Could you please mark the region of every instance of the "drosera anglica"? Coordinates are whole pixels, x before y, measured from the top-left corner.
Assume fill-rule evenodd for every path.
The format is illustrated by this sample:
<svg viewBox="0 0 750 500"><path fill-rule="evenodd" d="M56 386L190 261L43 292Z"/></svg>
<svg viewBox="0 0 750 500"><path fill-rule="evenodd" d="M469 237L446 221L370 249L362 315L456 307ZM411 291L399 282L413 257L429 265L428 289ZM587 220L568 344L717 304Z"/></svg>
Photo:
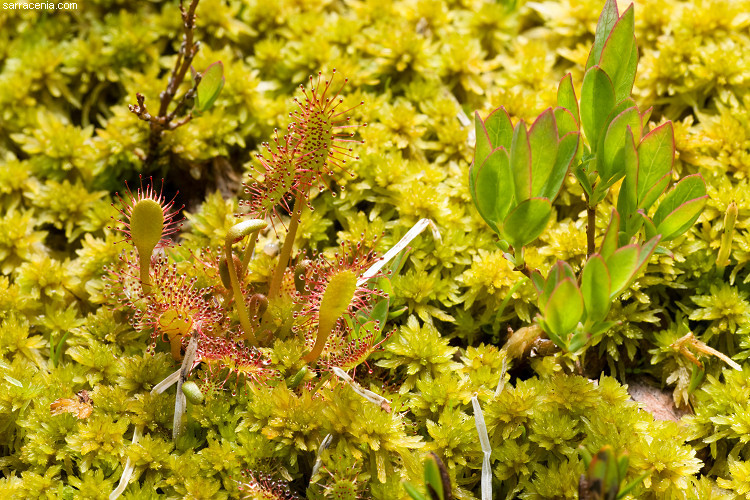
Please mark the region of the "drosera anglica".
<svg viewBox="0 0 750 500"><path fill-rule="evenodd" d="M180 230L182 217L178 214L183 207L174 208L174 197L167 202L163 194L163 182L158 194L153 186L153 178L150 178L145 187L141 176L140 186L134 194L128 186L125 199L116 194L123 208L116 208L121 216L120 221L123 227L114 227L126 236L126 241L130 241L136 247L138 254L140 280L145 294L151 293L151 286L149 272L152 254L155 249L169 246L173 243L169 237Z"/></svg>

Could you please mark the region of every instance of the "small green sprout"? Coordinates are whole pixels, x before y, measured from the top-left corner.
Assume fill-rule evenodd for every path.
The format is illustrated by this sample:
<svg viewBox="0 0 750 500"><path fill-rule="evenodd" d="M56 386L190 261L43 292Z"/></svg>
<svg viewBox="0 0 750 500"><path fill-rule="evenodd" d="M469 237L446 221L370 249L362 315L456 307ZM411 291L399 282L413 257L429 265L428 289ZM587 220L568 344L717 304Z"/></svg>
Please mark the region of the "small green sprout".
<svg viewBox="0 0 750 500"><path fill-rule="evenodd" d="M448 472L444 464L435 453L430 453L424 463L424 475L425 489L428 495L428 498L409 482L402 482L404 488L411 498L415 500L453 500L452 489Z"/></svg>
<svg viewBox="0 0 750 500"><path fill-rule="evenodd" d="M729 258L732 246L732 242L734 234L735 223L738 215L738 207L736 202L732 201L727 208L724 220L724 227L721 239L720 249L717 256L716 263L717 268L722 269L730 263Z"/></svg>
<svg viewBox="0 0 750 500"><path fill-rule="evenodd" d="M627 474L629 460L627 452L616 454L611 446L603 446L593 457L584 447L578 448L587 470L586 474L580 476L579 487L579 499L584 500L619 500L632 492L644 479L650 475L650 471L645 472L627 484L623 485Z"/></svg>
<svg viewBox="0 0 750 500"><path fill-rule="evenodd" d="M218 97L224 85L225 81L223 73L223 65L221 61L217 61L207 67L198 79L197 73L193 72L193 78L198 81L195 87L195 99L192 113L197 117L209 110Z"/></svg>

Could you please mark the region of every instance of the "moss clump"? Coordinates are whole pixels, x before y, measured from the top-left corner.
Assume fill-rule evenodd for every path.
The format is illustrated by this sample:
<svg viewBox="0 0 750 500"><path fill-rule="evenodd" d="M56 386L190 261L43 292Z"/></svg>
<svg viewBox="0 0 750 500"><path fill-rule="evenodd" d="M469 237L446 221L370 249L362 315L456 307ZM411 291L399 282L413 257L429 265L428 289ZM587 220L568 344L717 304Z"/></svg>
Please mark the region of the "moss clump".
<svg viewBox="0 0 750 500"><path fill-rule="evenodd" d="M404 498L402 479L421 485L423 456L433 450L444 458L457 498L479 498L482 452L475 434L471 396L478 394L489 431L494 492L497 498L576 498L583 467L579 446L594 453L605 445L629 454L628 481L650 471L631 498L727 498L748 495L750 460L747 444L750 224L748 179L750 128L748 0L646 1L636 5L635 32L641 52L633 99L643 109L653 106L648 127L673 121L676 150L673 179L700 172L707 184L707 207L693 228L664 246L610 310L606 319L616 322L578 360L556 351L531 323L539 308L534 284L507 262L472 204L467 177L475 142L469 115L505 105L513 123L533 118L556 103L555 88L565 72L581 82L603 1L494 2L415 0L384 2L234 2L200 0L194 34L202 44L191 64L199 70L221 60L225 85L211 109L164 135L149 160L150 125L128 110L140 92L150 107L167 86L183 41L177 4L94 0L74 11L6 10L0 41L0 469L0 491L12 498L95 498L108 496L129 463L135 477L122 497L269 498ZM383 254L423 216L434 220L442 239L422 233L391 276L384 272L364 316L358 306L337 317L319 364L300 373L318 330L300 302L291 271L278 274L278 297L269 297L268 314L260 313L258 294L268 293L294 210L303 208L289 258L293 267L314 255L331 263L343 243ZM140 175L164 177L165 200L180 192L188 222L177 248L145 251L145 266L160 289L146 299L135 255L121 254L123 234L109 226L117 191ZM561 258L577 272L586 258L584 227L578 221L587 204L580 186L568 175L552 209L546 233L525 249L525 263L546 275ZM260 232L241 282L248 311L257 311L257 350L244 343L231 289L220 281L220 257L237 212L255 207L274 219L271 228ZM299 149L307 164L286 162L288 126L310 110L297 90L312 74L333 75L333 68L350 79L336 110L350 110L348 125L323 112L326 136ZM201 361L193 368L205 401L187 406L186 432L176 441L170 440L175 392L151 393L159 382L178 369L192 329L174 323L177 310L190 313L190 327L201 324ZM629 399L624 386L649 377L694 414L677 422L658 422ZM392 413L366 400L329 372L333 361L350 360L358 385L387 399ZM70 404L82 390L91 396L92 414L79 420L73 413L52 414L50 405ZM600 235L605 230L619 187L614 185L594 223ZM733 201L738 209L733 232L725 237L725 214ZM356 145L335 141L332 132L356 131ZM731 242L724 265L715 264L722 238ZM709 348L733 358L743 370L730 370ZM272 179L277 163L301 176ZM337 144L334 167L317 150ZM370 310L387 294L388 313ZM172 298L183 308L158 308ZM236 242L241 258L251 242ZM188 75L177 96L192 88ZM318 450L330 433L331 447ZM155 342L162 333L174 342ZM499 348L510 338L515 349Z"/></svg>

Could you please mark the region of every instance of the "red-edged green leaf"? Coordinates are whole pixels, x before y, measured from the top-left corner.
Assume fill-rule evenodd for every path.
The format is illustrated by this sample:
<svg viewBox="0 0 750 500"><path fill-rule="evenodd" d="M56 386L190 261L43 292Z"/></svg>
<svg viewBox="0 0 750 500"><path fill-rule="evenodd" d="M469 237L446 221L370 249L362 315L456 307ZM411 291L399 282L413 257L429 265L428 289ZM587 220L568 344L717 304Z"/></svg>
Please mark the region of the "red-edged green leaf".
<svg viewBox="0 0 750 500"><path fill-rule="evenodd" d="M580 114L582 127L588 141L592 148L597 147L600 135L603 133L609 113L615 104L615 92L609 77L599 66L592 66L586 73L584 77L581 92Z"/></svg>
<svg viewBox="0 0 750 500"><path fill-rule="evenodd" d="M640 159L636 147L636 141L632 130L630 126L627 127L625 142L623 149L623 158L625 170L626 180L628 180L628 188L625 193L628 209L626 213L630 213L635 211L637 207L637 197L634 179L637 179L640 166ZM625 213L617 207L620 214ZM621 188L620 196L622 196L622 186Z"/></svg>
<svg viewBox="0 0 750 500"><path fill-rule="evenodd" d="M613 254L607 262L607 266L610 271L611 283L610 298L614 298L625 290L645 268L650 258L656 249L660 239L660 234L648 240L648 241L641 246L634 244L623 247ZM617 273L617 283L615 283L615 276Z"/></svg>
<svg viewBox="0 0 750 500"><path fill-rule="evenodd" d="M610 220L602 241L599 252L606 261L617 249L618 245L618 236L620 224L620 217L618 212L614 209L612 209Z"/></svg>
<svg viewBox="0 0 750 500"><path fill-rule="evenodd" d="M643 220L643 224L645 232L645 238L650 239L658 235L656 228L651 218L641 211L638 211L639 214Z"/></svg>
<svg viewBox="0 0 750 500"><path fill-rule="evenodd" d="M578 103L573 86L571 73L567 73L561 80L559 84L557 96L557 105L567 110L576 121L576 122L580 122L580 117ZM562 135L573 130L568 130L565 132L561 132Z"/></svg>
<svg viewBox="0 0 750 500"><path fill-rule="evenodd" d="M586 70L599 63L600 59L601 53L610 34L619 17L616 0L607 0L598 21L594 42L586 63Z"/></svg>
<svg viewBox="0 0 750 500"><path fill-rule="evenodd" d="M694 224L704 209L708 195L701 198L685 202L666 217L657 227L657 232L662 236L664 241L669 241L681 235Z"/></svg>
<svg viewBox="0 0 750 500"><path fill-rule="evenodd" d="M559 283L550 296L544 311L544 319L551 332L559 336L565 336L572 332L576 327L582 316L584 311L584 302L581 293L576 285L574 280L566 278Z"/></svg>
<svg viewBox="0 0 750 500"><path fill-rule="evenodd" d="M569 263L559 260L552 267L549 272L542 291L539 295L539 307L542 311L551 294L557 286L562 280L567 278L576 281L576 276Z"/></svg>
<svg viewBox="0 0 750 500"><path fill-rule="evenodd" d="M665 197L661 202L654 215L653 221L658 233L662 235L662 241L667 241L673 239L686 231L700 215L706 202L707 197L705 183L700 174L693 174L682 179L677 184Z"/></svg>
<svg viewBox="0 0 750 500"><path fill-rule="evenodd" d="M656 180L652 187L642 195L642 200L639 205L645 205L640 209L647 211L650 207L666 189L672 177L672 170L670 170L660 179Z"/></svg>
<svg viewBox="0 0 750 500"><path fill-rule="evenodd" d="M567 350L569 352L576 352L583 348L588 341L590 337L588 333L581 330L576 330L570 338Z"/></svg>
<svg viewBox="0 0 750 500"><path fill-rule="evenodd" d="M668 175L671 171L674 159L675 148L673 127L671 122L667 122L645 135L638 147L638 152L640 163L637 178L637 206L647 211L663 192L669 181Z"/></svg>
<svg viewBox="0 0 750 500"><path fill-rule="evenodd" d="M647 241L640 247L637 266L635 270L631 279L634 279L640 272L644 270L650 258L653 254L661 240L661 235L657 235L651 238Z"/></svg>
<svg viewBox="0 0 750 500"><path fill-rule="evenodd" d="M618 179L625 175L624 150L625 145L628 139L627 131L628 127L632 130L633 137L636 144L640 141L642 128L641 126L640 115L636 107L632 107L625 110L614 118L608 127L604 137L603 146L601 153L601 161L598 162L599 176L604 182L608 182L614 179Z"/></svg>
<svg viewBox="0 0 750 500"><path fill-rule="evenodd" d="M644 125L644 129L646 126L651 116L653 109L653 107L649 107L641 113L642 122Z"/></svg>
<svg viewBox="0 0 750 500"><path fill-rule="evenodd" d="M522 202L518 205L509 213L505 219L502 229L503 234L506 240L517 250L535 240L544 230L547 224L551 214L551 203L548 199L540 198L530 198Z"/></svg>
<svg viewBox="0 0 750 500"><path fill-rule="evenodd" d="M576 131L563 136L560 141L554 166L545 185L539 193L539 196L554 200L557 196L560 190L571 165L576 155L577 150L579 146L579 135Z"/></svg>
<svg viewBox="0 0 750 500"><path fill-rule="evenodd" d="M531 279L534 286L536 290L538 295L541 296L543 292L545 284L544 278L538 270L534 270L531 275Z"/></svg>
<svg viewBox="0 0 750 500"><path fill-rule="evenodd" d="M640 249L636 244L631 244L620 248L611 255L606 261L607 267L610 272L611 285L610 290L610 298L614 298L621 293L630 281L638 266Z"/></svg>
<svg viewBox="0 0 750 500"><path fill-rule="evenodd" d="M551 331L547 324L541 316L537 316L536 320L545 333L546 332L550 340L552 340L557 346L566 351L568 351L568 343L560 336Z"/></svg>
<svg viewBox="0 0 750 500"><path fill-rule="evenodd" d="M611 77L617 101L630 95L634 83L637 64L637 48L634 33L634 11L632 3L615 24L603 48L599 62L599 66Z"/></svg>
<svg viewBox="0 0 750 500"><path fill-rule="evenodd" d="M547 108L535 121L532 125L529 131L528 138L531 149L532 172L531 177L531 196L542 196L542 191L550 176L555 166L559 146L558 143L559 138L557 126L552 108Z"/></svg>
<svg viewBox="0 0 750 500"><path fill-rule="evenodd" d="M621 229L625 232L628 238L636 233L641 224L640 216L635 213L637 209L637 201L635 189L633 186L637 177L639 162L632 131L628 125L625 143L623 151L623 160L625 168L625 178L622 183L618 197L617 208L618 212L623 216Z"/></svg>
<svg viewBox="0 0 750 500"><path fill-rule="evenodd" d="M578 132L579 130L578 123L571 113L567 109L557 106L559 107L554 108L554 113L558 131L558 136L562 137L572 132Z"/></svg>
<svg viewBox="0 0 750 500"><path fill-rule="evenodd" d="M513 127L509 116L505 108L501 106L492 112L487 118L484 123L491 144L493 149L500 147L504 147L508 152L510 150L513 133Z"/></svg>
<svg viewBox="0 0 750 500"><path fill-rule="evenodd" d="M493 149L491 142L484 123L480 117L479 112L475 112L475 121L476 141L473 166L474 168L470 170L469 183L471 191L475 183L476 175L480 167L491 153Z"/></svg>
<svg viewBox="0 0 750 500"><path fill-rule="evenodd" d="M572 172L578 181L581 185L587 195L589 199L593 196L593 190L586 171L581 164L577 164L573 166ZM579 147L579 153L582 148ZM580 146L580 139L579 144Z"/></svg>
<svg viewBox="0 0 750 500"><path fill-rule="evenodd" d="M198 85L195 98L194 109L199 114L206 112L213 104L218 97L224 85L223 66L222 62L219 61L212 64L203 72L201 80Z"/></svg>
<svg viewBox="0 0 750 500"><path fill-rule="evenodd" d="M507 212L513 200L512 192L506 188L511 185L512 180L507 152L502 148L497 148L487 158L484 163L480 166L476 175L476 180L473 193L475 206L480 214L493 229L498 232L500 224Z"/></svg>
<svg viewBox="0 0 750 500"><path fill-rule="evenodd" d="M592 254L587 261L582 272L581 287L587 317L587 321L602 321L606 316L610 306L610 276L604 259L598 254Z"/></svg>
<svg viewBox="0 0 750 500"><path fill-rule="evenodd" d="M522 119L516 126L514 131L510 153L510 160L511 170L513 175L515 199L519 202L527 199L531 197L532 168L532 161L531 148L525 124Z"/></svg>

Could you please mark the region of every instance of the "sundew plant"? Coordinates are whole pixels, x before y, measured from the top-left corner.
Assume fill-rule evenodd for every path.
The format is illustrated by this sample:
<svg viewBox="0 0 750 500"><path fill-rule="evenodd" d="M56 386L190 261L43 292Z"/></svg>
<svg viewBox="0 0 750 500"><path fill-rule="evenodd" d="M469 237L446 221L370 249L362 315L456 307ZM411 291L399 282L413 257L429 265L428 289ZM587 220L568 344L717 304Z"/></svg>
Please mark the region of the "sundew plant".
<svg viewBox="0 0 750 500"><path fill-rule="evenodd" d="M280 2L193 0L135 3L92 0L68 10L5 4L0 14L0 317L0 492L9 498L410 499L734 499L750 493L750 452L746 436L750 397L750 238L750 114L750 0L535 1L431 0Z"/></svg>

